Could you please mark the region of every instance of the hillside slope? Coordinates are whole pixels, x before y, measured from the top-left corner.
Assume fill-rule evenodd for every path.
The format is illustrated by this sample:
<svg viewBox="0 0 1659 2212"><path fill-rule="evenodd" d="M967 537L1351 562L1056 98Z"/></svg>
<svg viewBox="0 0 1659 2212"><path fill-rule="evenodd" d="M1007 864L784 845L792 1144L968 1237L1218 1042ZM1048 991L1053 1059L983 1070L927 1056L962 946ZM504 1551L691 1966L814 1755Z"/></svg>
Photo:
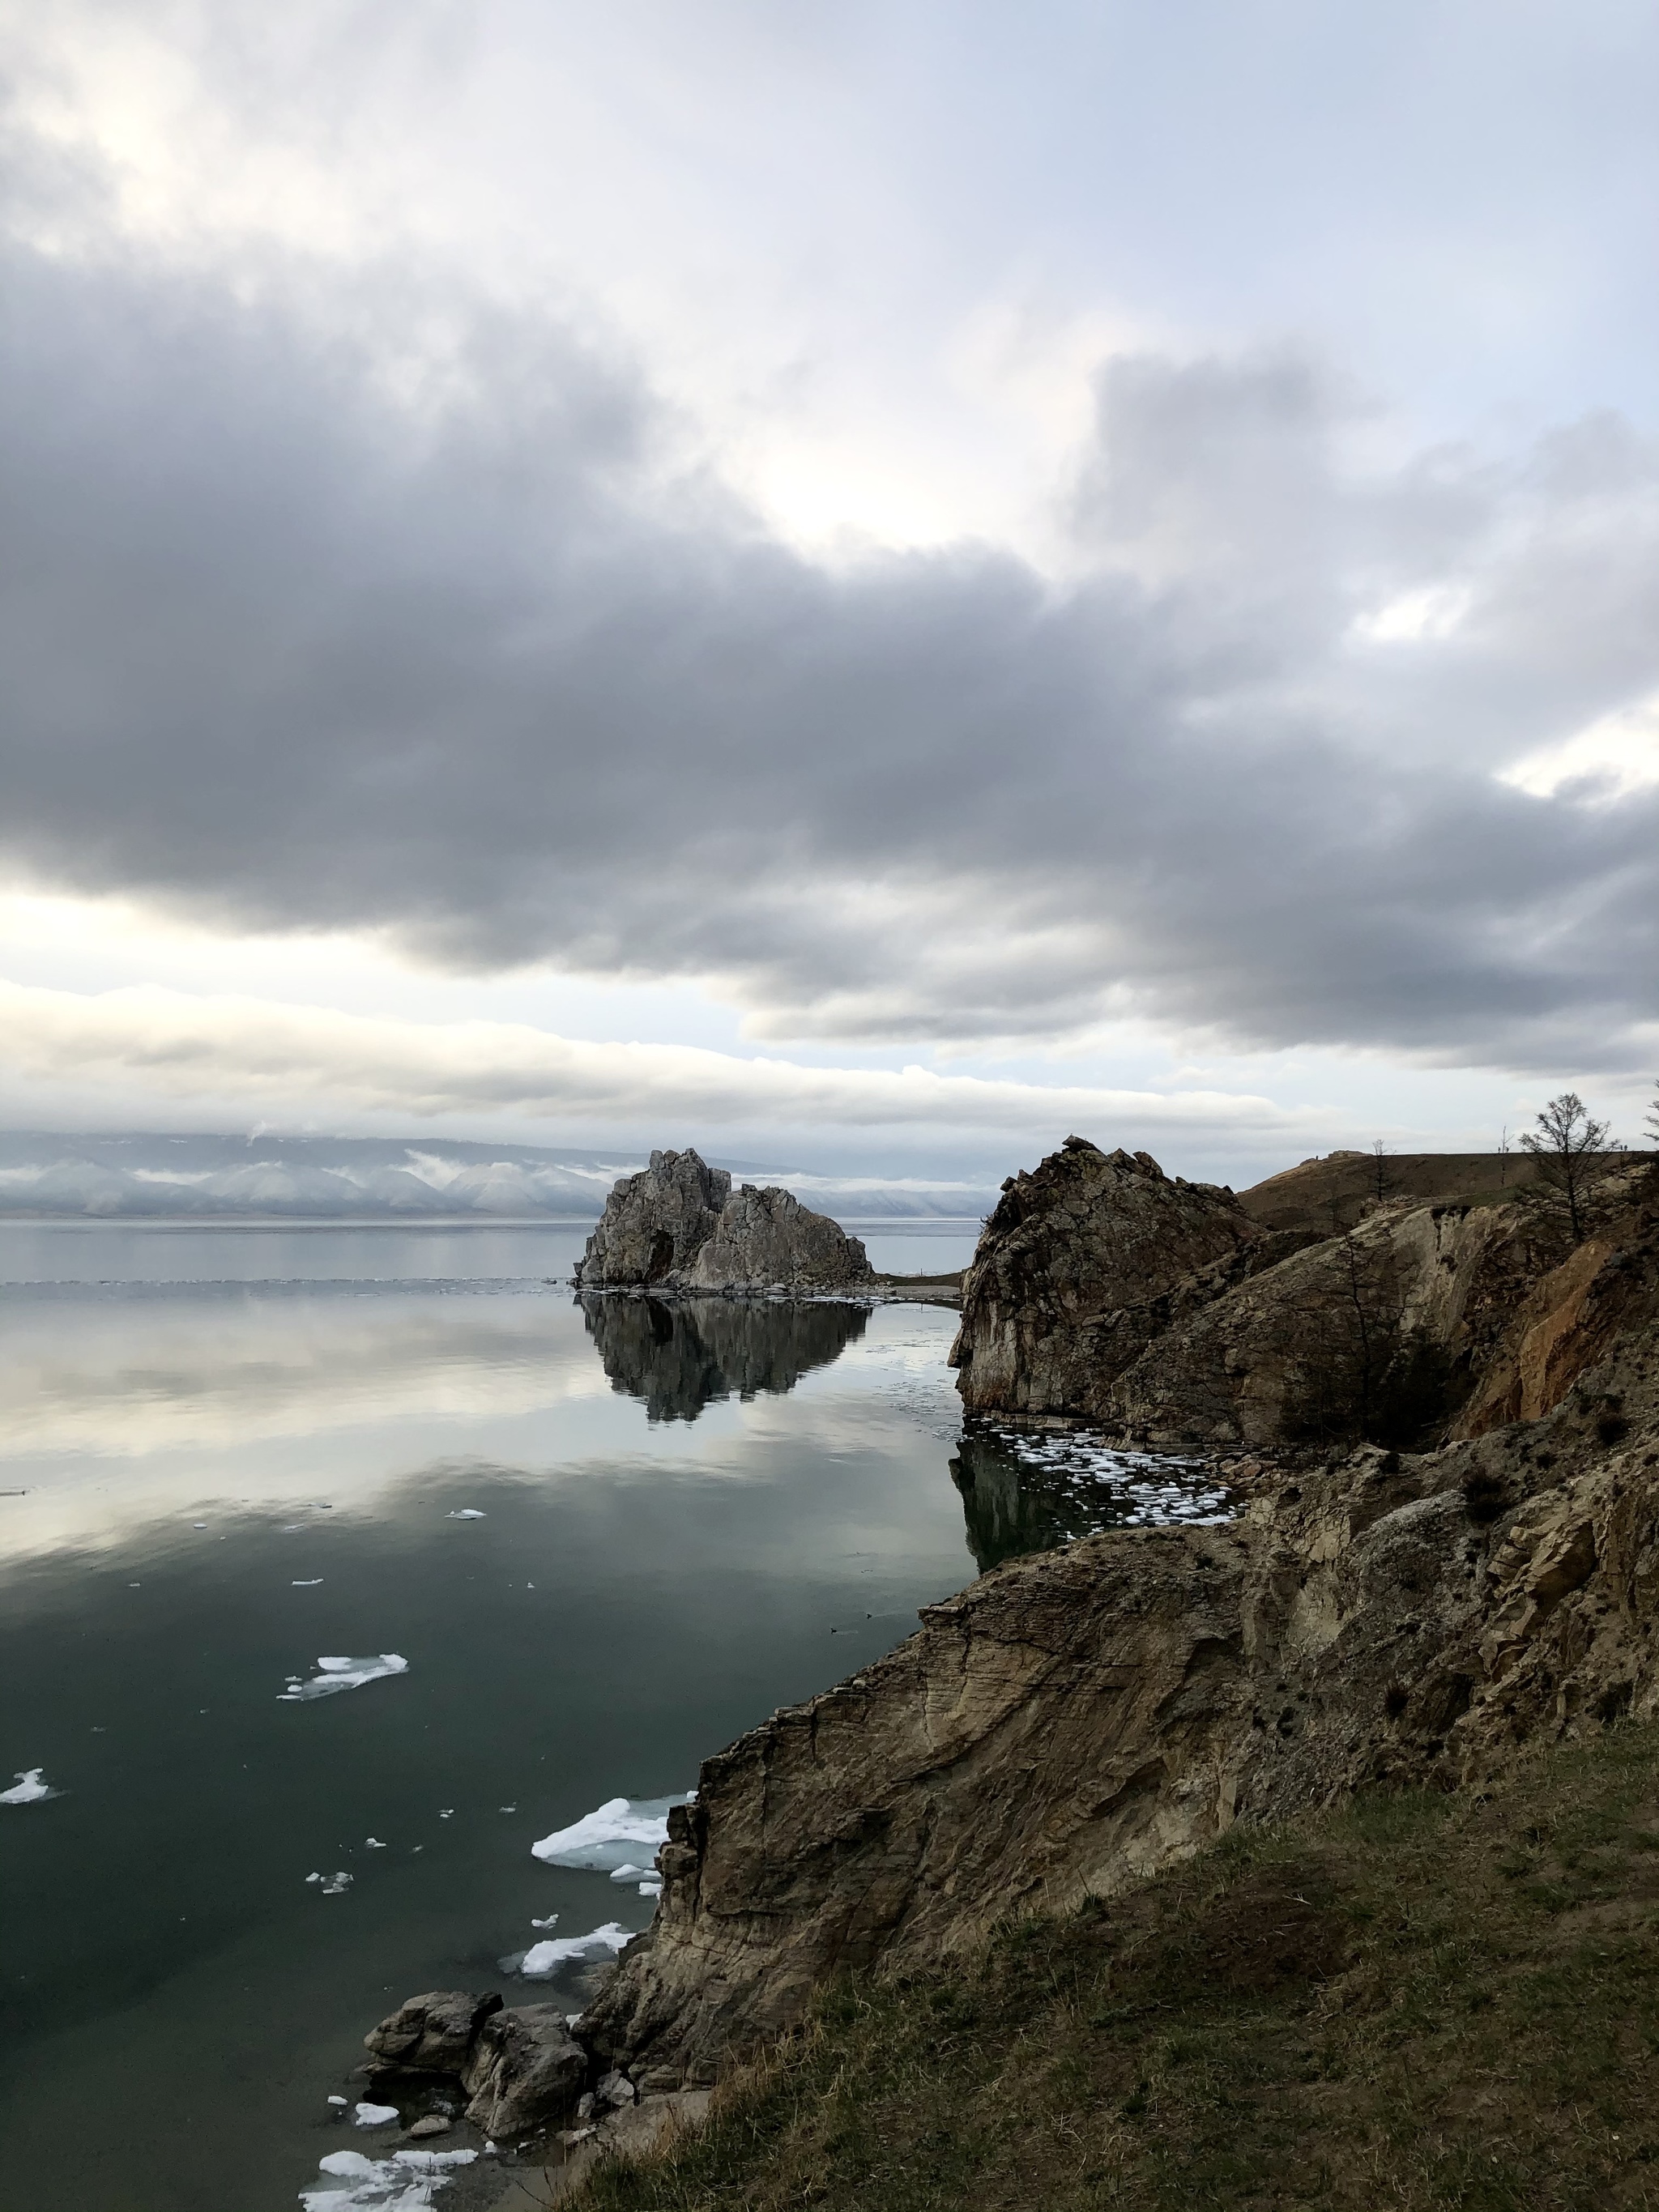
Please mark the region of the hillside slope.
<svg viewBox="0 0 1659 2212"><path fill-rule="evenodd" d="M577 2201L591 2212L1164 2212L1316 2205L1340 2212L1567 2212L1659 2205L1659 1726L1628 1724L1525 1761L1486 1794L1376 1796L1268 1831L1242 1828L1162 1879L1066 1918L1013 1926L975 1959L901 1982L842 1982L825 1993L803 2033L717 2094L711 2124L658 2163L600 2172Z"/></svg>

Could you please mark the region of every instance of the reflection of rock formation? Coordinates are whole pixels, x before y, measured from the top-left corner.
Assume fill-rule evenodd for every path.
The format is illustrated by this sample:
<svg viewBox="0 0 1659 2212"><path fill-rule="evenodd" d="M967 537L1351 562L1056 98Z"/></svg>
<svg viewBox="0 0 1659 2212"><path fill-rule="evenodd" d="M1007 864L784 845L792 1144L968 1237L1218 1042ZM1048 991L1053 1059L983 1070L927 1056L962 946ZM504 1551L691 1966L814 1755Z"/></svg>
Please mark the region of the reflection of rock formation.
<svg viewBox="0 0 1659 2212"><path fill-rule="evenodd" d="M869 1315L864 1307L837 1304L760 1304L709 1299L685 1305L648 1298L587 1296L580 1297L586 1326L615 1389L645 1400L650 1419L694 1419L707 1402L736 1395L746 1401L762 1392L784 1394L811 1369L829 1364L864 1333Z"/></svg>
<svg viewBox="0 0 1659 2212"><path fill-rule="evenodd" d="M1063 1435L1038 1440L982 1427L964 1431L950 1471L963 1499L968 1544L982 1573L1012 1558L1048 1550L1110 1528L1210 1519L1219 1514L1229 1495L1206 1467L1153 1455L1115 1451L1085 1436Z"/></svg>
<svg viewBox="0 0 1659 2212"><path fill-rule="evenodd" d="M583 1287L619 1286L698 1291L839 1288L870 1281L872 1273L863 1245L830 1218L805 1208L786 1189L744 1185L733 1194L729 1172L708 1168L695 1152L653 1152L648 1169L617 1182L576 1273Z"/></svg>

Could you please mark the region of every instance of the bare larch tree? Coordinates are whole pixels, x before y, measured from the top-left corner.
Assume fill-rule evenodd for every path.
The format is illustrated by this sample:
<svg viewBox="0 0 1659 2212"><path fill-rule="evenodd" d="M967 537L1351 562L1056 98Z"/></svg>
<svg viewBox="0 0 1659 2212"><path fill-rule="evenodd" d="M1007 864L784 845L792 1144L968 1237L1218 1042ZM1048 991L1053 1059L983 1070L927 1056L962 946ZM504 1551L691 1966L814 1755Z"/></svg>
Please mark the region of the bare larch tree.
<svg viewBox="0 0 1659 2212"><path fill-rule="evenodd" d="M1606 1172L1610 1155L1619 1149L1609 1133L1609 1123L1591 1115L1578 1095L1568 1091L1552 1100L1535 1117L1536 1129L1522 1134L1520 1144L1536 1163L1536 1181L1522 1188L1526 1201L1554 1214L1566 1229L1575 1247L1583 1241L1597 1208L1594 1188Z"/></svg>

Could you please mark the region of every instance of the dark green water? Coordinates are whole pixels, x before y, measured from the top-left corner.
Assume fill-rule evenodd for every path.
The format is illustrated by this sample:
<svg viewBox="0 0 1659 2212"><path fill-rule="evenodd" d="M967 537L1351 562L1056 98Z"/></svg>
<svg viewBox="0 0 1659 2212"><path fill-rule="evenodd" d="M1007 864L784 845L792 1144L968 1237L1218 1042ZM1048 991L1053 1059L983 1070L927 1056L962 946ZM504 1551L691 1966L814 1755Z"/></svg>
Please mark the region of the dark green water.
<svg viewBox="0 0 1659 2212"><path fill-rule="evenodd" d="M0 1781L39 1766L59 1796L0 1810L0 2212L279 2212L343 2140L323 2101L360 2057L362 2031L404 1995L434 1986L503 1986L496 1960L538 1941L530 1922L556 1913L560 1937L650 1916L637 1888L535 1862L530 1844L615 1796L656 1797L694 1786L699 1759L779 1705L814 1692L910 1632L917 1607L971 1580L994 1522L998 1550L1051 1539L1048 1509L1021 1506L1013 1462L953 1467L957 1404L943 1363L955 1316L929 1308L711 1308L701 1322L638 1304L585 1311L542 1278L568 1275L580 1238L555 1230L52 1231L0 1229ZM309 1703L280 1698L322 1655L404 1656L405 1672ZM952 1266L966 1255L935 1237L912 1265ZM337 1895L306 1876L350 1873Z"/></svg>

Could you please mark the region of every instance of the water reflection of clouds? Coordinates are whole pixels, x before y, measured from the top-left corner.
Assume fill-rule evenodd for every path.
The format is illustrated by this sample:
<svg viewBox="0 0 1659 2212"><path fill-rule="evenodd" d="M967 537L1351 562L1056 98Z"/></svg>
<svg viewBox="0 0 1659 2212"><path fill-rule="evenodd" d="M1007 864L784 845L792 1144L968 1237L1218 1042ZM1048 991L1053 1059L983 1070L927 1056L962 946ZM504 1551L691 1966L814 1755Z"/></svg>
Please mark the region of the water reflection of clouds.
<svg viewBox="0 0 1659 2212"><path fill-rule="evenodd" d="M129 1459L177 1450L211 1451L392 1421L468 1425L521 1415L572 1399L602 1395L606 1382L557 1302L545 1297L267 1298L183 1294L163 1300L55 1300L20 1312L14 1305L0 1327L0 1461L71 1453Z"/></svg>

